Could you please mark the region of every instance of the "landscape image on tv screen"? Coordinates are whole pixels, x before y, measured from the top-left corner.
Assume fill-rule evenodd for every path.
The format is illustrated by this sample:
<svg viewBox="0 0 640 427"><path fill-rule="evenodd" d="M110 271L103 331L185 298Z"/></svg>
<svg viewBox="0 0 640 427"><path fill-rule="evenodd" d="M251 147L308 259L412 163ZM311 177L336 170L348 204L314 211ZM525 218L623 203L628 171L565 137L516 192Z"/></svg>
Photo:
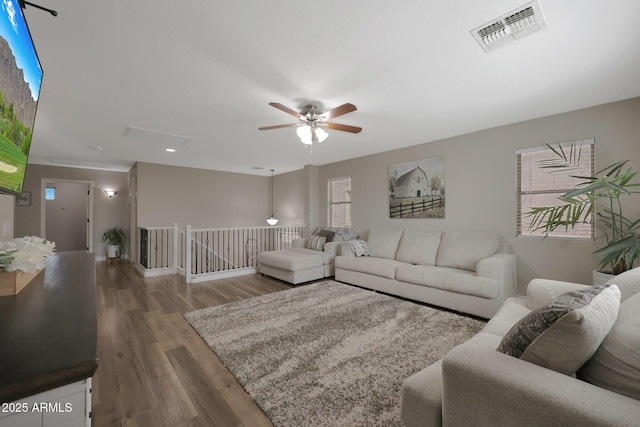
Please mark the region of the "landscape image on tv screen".
<svg viewBox="0 0 640 427"><path fill-rule="evenodd" d="M30 146L43 73L25 20L17 0L0 0L1 11L0 16L0 192L16 194L21 193Z"/></svg>

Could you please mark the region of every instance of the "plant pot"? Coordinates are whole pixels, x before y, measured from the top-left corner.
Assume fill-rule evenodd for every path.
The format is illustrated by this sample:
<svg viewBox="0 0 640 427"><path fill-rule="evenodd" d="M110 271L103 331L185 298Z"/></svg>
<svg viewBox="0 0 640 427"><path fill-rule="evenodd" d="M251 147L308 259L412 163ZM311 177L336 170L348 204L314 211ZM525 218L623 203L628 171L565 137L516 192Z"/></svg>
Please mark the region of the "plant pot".
<svg viewBox="0 0 640 427"><path fill-rule="evenodd" d="M592 278L593 284L594 286L603 284L615 276L613 273L609 272L605 272L597 270L593 270L592 274Z"/></svg>
<svg viewBox="0 0 640 427"><path fill-rule="evenodd" d="M120 253L119 252L119 245L108 245L107 248L107 259L109 259L118 258Z"/></svg>

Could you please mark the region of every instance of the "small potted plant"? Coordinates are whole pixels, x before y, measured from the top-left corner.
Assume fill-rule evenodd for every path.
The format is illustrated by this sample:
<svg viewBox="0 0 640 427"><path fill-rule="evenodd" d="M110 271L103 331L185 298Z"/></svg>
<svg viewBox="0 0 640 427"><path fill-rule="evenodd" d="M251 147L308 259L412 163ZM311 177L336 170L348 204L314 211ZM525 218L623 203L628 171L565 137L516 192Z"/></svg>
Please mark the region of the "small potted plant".
<svg viewBox="0 0 640 427"><path fill-rule="evenodd" d="M126 234L122 228L118 227L114 227L109 229L108 229L103 233L101 241L103 242L107 242L107 259L118 258L120 254L120 249L126 242L127 238Z"/></svg>

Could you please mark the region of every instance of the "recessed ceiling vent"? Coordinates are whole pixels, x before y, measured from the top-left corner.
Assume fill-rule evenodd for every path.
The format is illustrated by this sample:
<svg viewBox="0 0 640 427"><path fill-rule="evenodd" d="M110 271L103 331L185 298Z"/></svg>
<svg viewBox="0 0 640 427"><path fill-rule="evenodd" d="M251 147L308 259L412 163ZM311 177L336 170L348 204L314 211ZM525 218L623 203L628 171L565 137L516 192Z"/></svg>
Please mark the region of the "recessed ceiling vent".
<svg viewBox="0 0 640 427"><path fill-rule="evenodd" d="M537 0L525 5L471 31L471 33L485 51L488 52L515 40L540 30L547 28L546 20Z"/></svg>

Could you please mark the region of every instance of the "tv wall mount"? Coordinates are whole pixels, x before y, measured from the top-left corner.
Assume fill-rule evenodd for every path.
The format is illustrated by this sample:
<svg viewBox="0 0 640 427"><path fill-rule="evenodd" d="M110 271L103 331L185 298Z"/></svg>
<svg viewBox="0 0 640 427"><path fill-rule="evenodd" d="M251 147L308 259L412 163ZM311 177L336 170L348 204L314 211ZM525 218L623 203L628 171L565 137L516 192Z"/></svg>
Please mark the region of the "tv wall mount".
<svg viewBox="0 0 640 427"><path fill-rule="evenodd" d="M18 0L19 4L22 9L26 9L26 5L45 11L49 13L54 17L58 15L58 12L54 10L35 4L28 1L22 0Z"/></svg>

